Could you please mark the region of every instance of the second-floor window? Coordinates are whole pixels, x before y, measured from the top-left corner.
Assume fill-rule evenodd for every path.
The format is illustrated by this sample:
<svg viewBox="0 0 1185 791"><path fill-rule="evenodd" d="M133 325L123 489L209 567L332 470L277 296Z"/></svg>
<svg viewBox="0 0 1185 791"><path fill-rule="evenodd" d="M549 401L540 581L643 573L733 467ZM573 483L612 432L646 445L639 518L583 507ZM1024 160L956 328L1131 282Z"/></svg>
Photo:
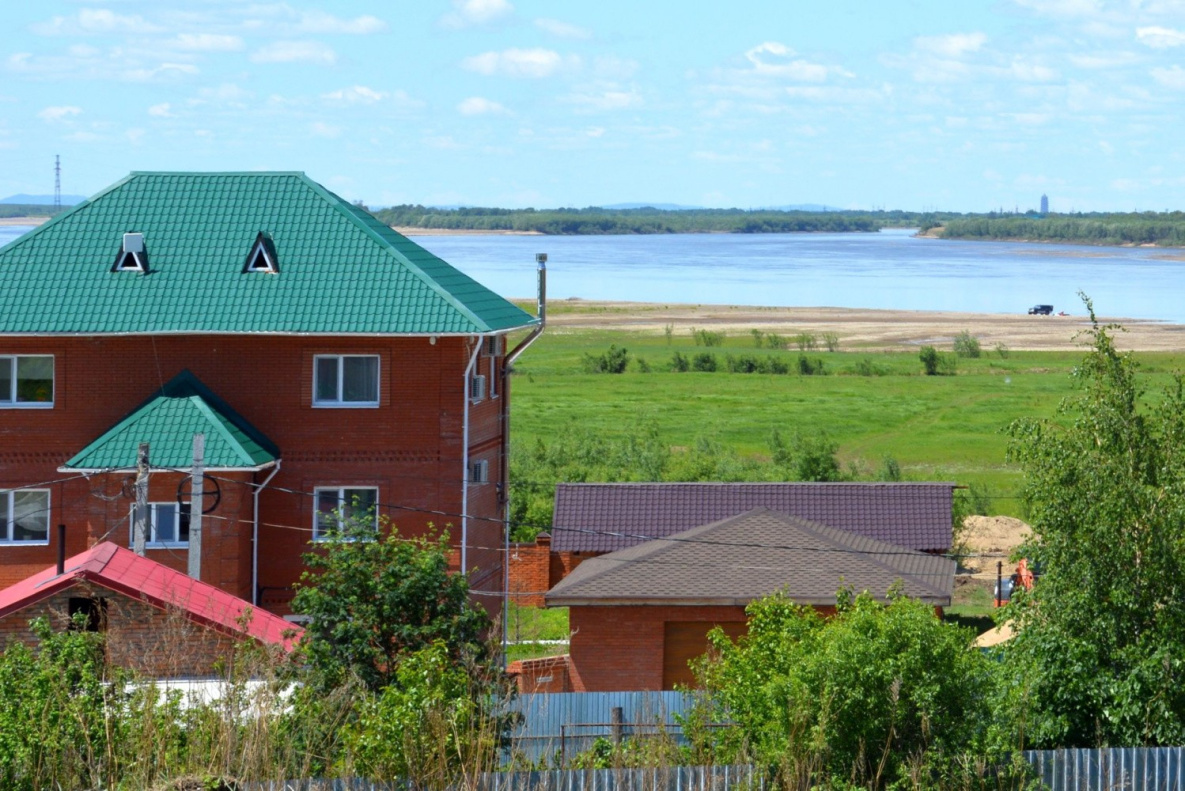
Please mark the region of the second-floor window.
<svg viewBox="0 0 1185 791"><path fill-rule="evenodd" d="M378 489L373 487L345 488L330 488L316 487L315 492L316 508L313 537L315 541L325 540L338 533L365 530L378 530L377 509Z"/></svg>
<svg viewBox="0 0 1185 791"><path fill-rule="evenodd" d="M54 357L50 355L0 355L0 407L48 408L53 406L54 394Z"/></svg>
<svg viewBox="0 0 1185 791"><path fill-rule="evenodd" d="M50 490L29 489L12 491L0 492L0 517L2 517L4 528L0 535L0 544L48 544L50 516Z"/></svg>
<svg viewBox="0 0 1185 791"><path fill-rule="evenodd" d="M313 402L315 406L342 407L371 407L379 405L379 355L316 355L314 359L314 395Z"/></svg>
<svg viewBox="0 0 1185 791"><path fill-rule="evenodd" d="M179 506L175 501L170 503L149 503L148 527L145 538L147 547L188 547L190 520L188 503ZM130 545L134 545L134 526L136 515L135 505L133 505L130 514L131 524Z"/></svg>

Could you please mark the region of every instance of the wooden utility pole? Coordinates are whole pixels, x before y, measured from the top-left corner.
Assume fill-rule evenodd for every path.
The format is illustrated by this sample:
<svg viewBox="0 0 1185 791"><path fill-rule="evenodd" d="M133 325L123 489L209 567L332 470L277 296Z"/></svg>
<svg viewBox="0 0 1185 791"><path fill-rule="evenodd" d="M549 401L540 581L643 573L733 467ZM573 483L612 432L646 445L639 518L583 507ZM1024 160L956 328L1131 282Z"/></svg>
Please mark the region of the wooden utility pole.
<svg viewBox="0 0 1185 791"><path fill-rule="evenodd" d="M204 474L204 434L198 433L193 436L193 461L190 500L190 523L188 553L188 575L195 579L201 579L201 551Z"/></svg>
<svg viewBox="0 0 1185 791"><path fill-rule="evenodd" d="M149 513L148 498L149 468L149 443L140 443L138 448L137 465L137 471L135 483L135 510L133 524L133 549L136 555L144 556L148 526Z"/></svg>

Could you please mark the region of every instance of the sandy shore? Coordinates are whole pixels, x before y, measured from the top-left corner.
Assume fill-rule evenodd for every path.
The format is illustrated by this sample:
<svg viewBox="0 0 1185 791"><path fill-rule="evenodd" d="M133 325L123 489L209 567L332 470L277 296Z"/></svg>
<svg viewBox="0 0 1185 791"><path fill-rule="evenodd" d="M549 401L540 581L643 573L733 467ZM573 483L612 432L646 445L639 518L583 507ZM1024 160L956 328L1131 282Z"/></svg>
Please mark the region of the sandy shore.
<svg viewBox="0 0 1185 791"><path fill-rule="evenodd" d="M629 330L660 334L671 324L675 333L687 334L693 326L738 335L748 334L753 329L785 335L809 332L819 335L832 331L840 338L840 349L914 349L925 344L949 348L956 335L965 329L977 337L986 352L1002 343L1011 349L1044 350L1074 350L1082 345L1073 337L1089 326L1087 316L1048 316L835 308L829 307L791 308L612 302L571 299L549 302L548 322L552 332L568 328ZM1115 335L1119 348L1144 351L1185 351L1185 326L1138 319L1100 317L1100 321L1121 323L1128 331Z"/></svg>
<svg viewBox="0 0 1185 791"><path fill-rule="evenodd" d="M487 236L491 235L504 236L542 236L541 232L533 231L494 230L448 229L430 229L415 227L407 227L391 226L393 230L407 237L420 236Z"/></svg>
<svg viewBox="0 0 1185 791"><path fill-rule="evenodd" d="M50 217L4 217L0 219L0 226L39 226L49 221Z"/></svg>

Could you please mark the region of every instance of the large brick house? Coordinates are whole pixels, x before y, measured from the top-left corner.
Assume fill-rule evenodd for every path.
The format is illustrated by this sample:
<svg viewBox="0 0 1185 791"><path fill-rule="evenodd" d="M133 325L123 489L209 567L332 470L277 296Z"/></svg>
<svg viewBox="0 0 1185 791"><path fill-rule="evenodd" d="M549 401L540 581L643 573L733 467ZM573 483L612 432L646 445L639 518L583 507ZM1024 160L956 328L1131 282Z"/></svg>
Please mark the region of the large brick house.
<svg viewBox="0 0 1185 791"><path fill-rule="evenodd" d="M321 541L345 513L378 512L409 534L449 526L457 566L468 570L479 600L496 610L500 591L508 393L504 367L509 332L541 329L538 320L300 173L135 173L0 250L3 303L0 320L0 588L43 570L56 556L51 525L66 524L69 555L108 540L130 546L138 445L150 444L146 556L178 570L186 570L190 521L185 496L195 433L205 434L208 493L201 534L200 578L222 590L283 614L310 542Z"/></svg>

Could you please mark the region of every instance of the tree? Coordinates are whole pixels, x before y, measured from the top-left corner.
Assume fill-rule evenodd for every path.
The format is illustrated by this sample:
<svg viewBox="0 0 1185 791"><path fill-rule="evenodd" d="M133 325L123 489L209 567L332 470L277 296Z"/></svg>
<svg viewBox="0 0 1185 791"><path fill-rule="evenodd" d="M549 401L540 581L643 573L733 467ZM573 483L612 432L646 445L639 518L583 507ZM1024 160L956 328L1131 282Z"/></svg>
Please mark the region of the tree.
<svg viewBox="0 0 1185 791"><path fill-rule="evenodd" d="M1026 477L1023 493L1034 536L1021 550L1042 572L1031 593L1021 595L1004 613L1018 633L1006 650L1002 669L1009 675L1004 706L1012 718L1009 738L1037 746L1153 745L1180 744L1185 737L1185 421L1185 384L1179 376L1158 401L1145 399L1132 355L1117 351L1111 334L1120 327L1097 324L1091 303L1083 297L1091 314L1090 351L1074 372L1082 393L1064 403L1056 420L1020 420L1011 425L1010 458L1020 463Z"/></svg>
<svg viewBox="0 0 1185 791"><path fill-rule="evenodd" d="M449 571L449 546L447 532L438 537L404 538L382 518L377 536L372 518L344 520L344 529L303 557L308 569L302 576L292 603L293 612L311 617L301 644L322 687L336 686L353 673L371 690L380 690L396 680L399 667L404 657L440 641L453 662L479 661L487 656L482 636L491 623L484 611L469 604L467 578Z"/></svg>
<svg viewBox="0 0 1185 791"><path fill-rule="evenodd" d="M719 628L710 633L712 652L695 667L711 711L692 712L691 722L732 721L734 728L690 732L690 736L714 741L716 761L755 761L774 768L785 787L829 786L832 779L850 787L883 788L923 765L932 772L982 744L989 717L987 703L991 680L988 662L970 643L970 631L941 621L930 606L891 591L887 607L866 593L839 592L836 615L827 619L812 608L797 606L780 592L748 606L749 632L734 645Z"/></svg>

